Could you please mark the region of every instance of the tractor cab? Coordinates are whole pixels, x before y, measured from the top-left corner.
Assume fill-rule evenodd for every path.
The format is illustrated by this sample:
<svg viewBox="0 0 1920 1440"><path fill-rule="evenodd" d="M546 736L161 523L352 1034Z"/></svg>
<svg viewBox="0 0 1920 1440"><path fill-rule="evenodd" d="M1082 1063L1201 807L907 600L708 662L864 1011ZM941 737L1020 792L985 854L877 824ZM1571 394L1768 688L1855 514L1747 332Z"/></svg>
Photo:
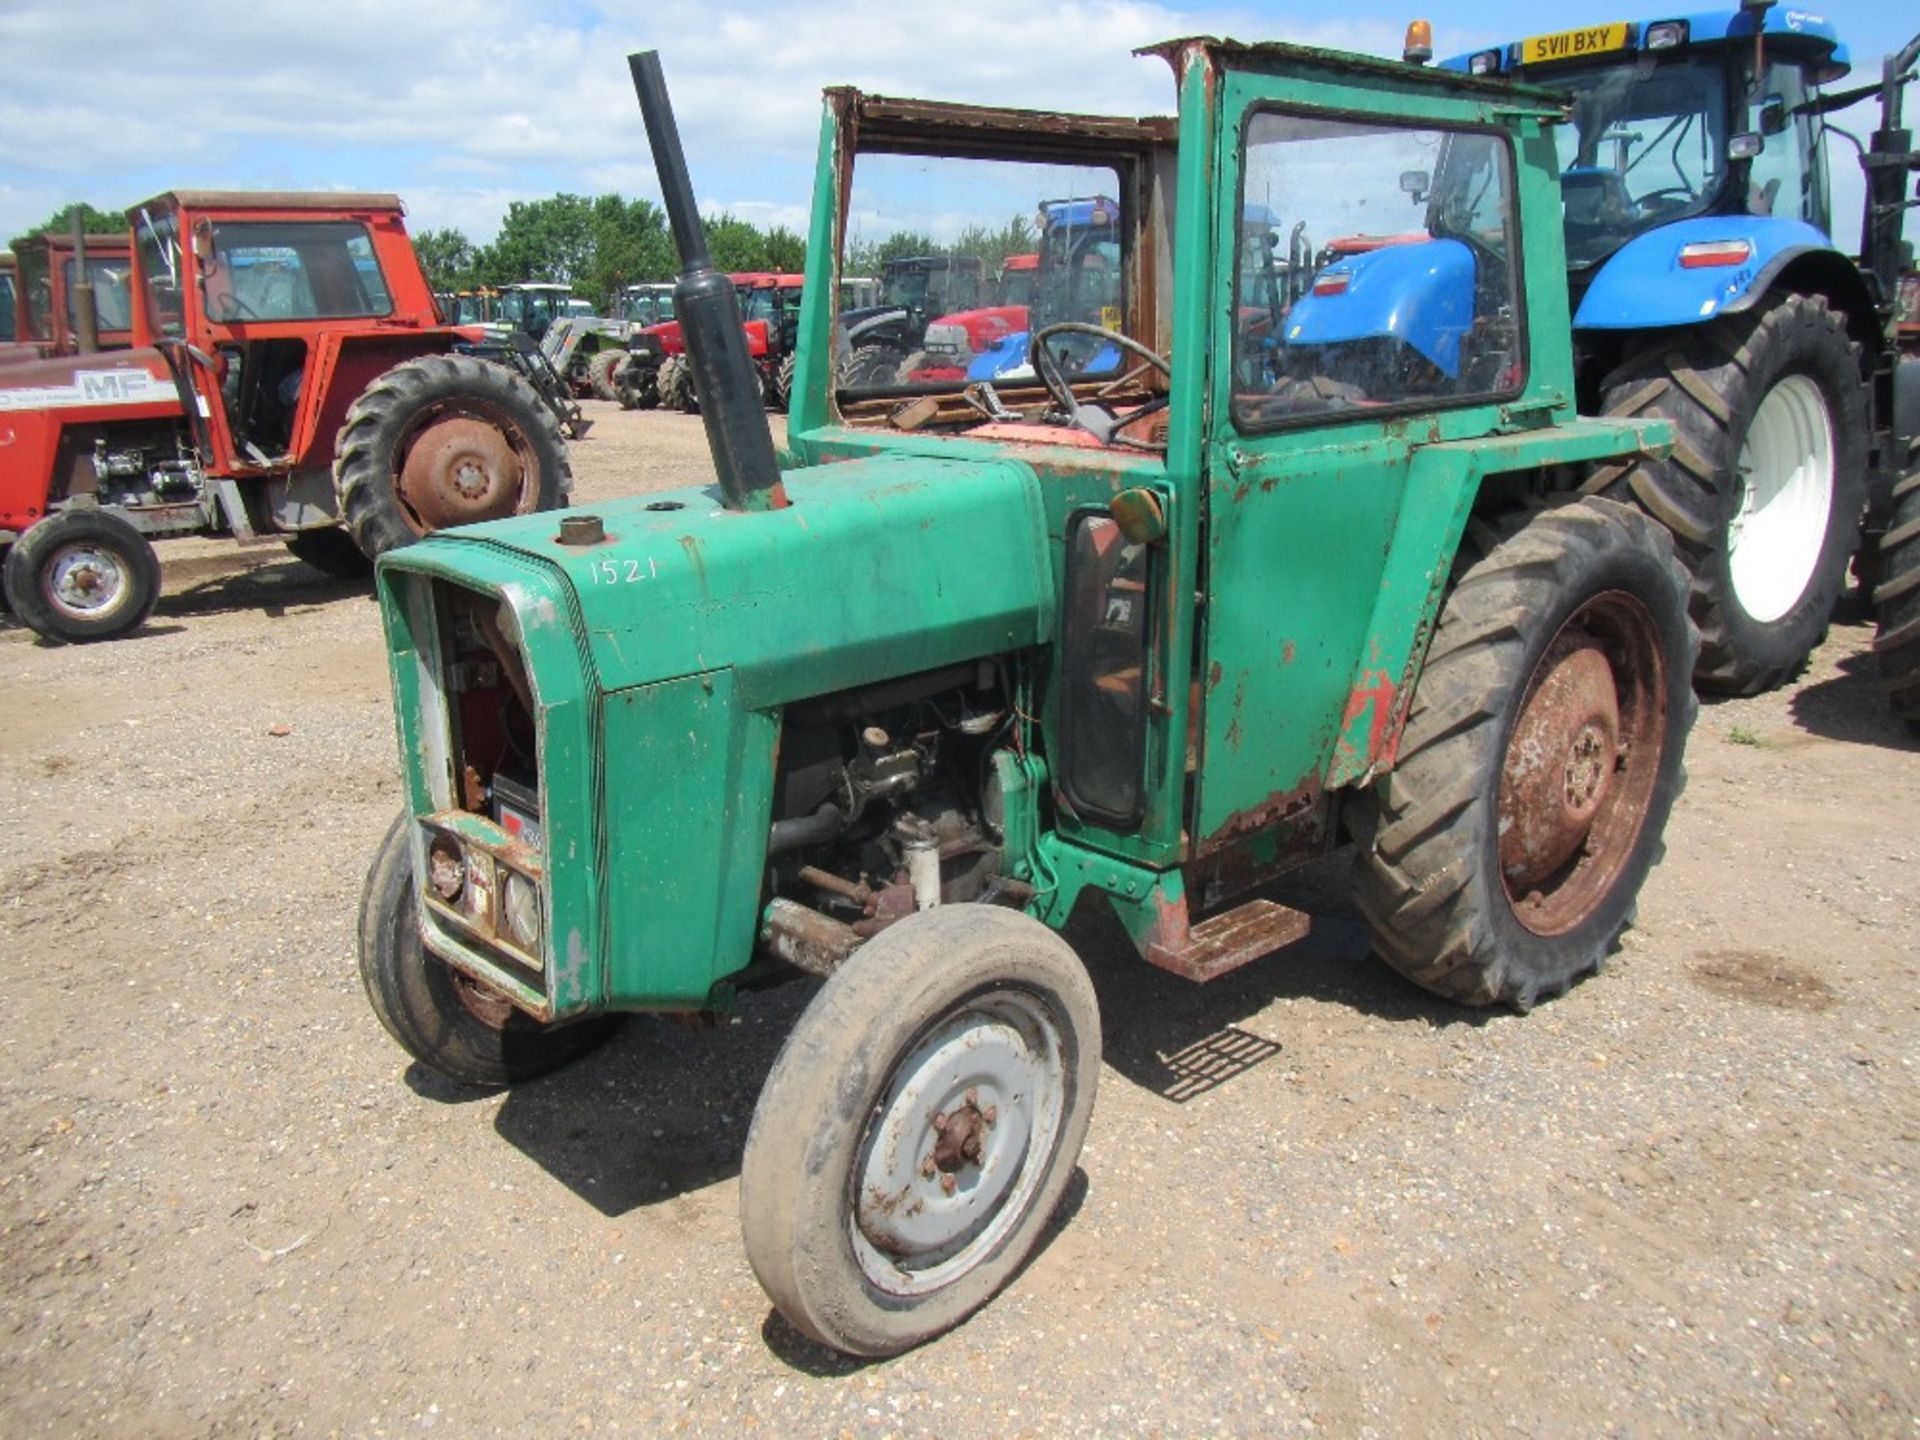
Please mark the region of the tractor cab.
<svg viewBox="0 0 1920 1440"><path fill-rule="evenodd" d="M525 334L536 343L543 339L549 327L557 320L573 313L569 307L574 299L569 286L555 283L521 283L500 287L495 308L494 321Z"/></svg>
<svg viewBox="0 0 1920 1440"><path fill-rule="evenodd" d="M178 191L162 195L132 210L140 301L133 319L137 343L166 351L200 396L200 426L212 469L240 473L294 466L314 491L329 490L332 444L351 394L307 384L336 362L360 366L360 347L341 345L348 332L389 331L400 337L442 329L434 301L405 232L399 197L382 194L256 194ZM393 360L392 352L380 346L380 369Z"/></svg>
<svg viewBox="0 0 1920 1440"><path fill-rule="evenodd" d="M643 329L672 319L674 315L673 286L669 283L651 283L627 286L620 294L615 305L616 318L626 320Z"/></svg>
<svg viewBox="0 0 1920 1440"><path fill-rule="evenodd" d="M1849 55L1832 25L1815 15L1772 7L1746 7L1639 24L1615 22L1527 38L1444 62L1443 67L1480 76L1508 76L1563 90L1571 96L1570 123L1557 128L1568 259L1577 301L1592 273L1636 237L1670 225L1702 217L1767 217L1797 220L1830 237L1828 180L1818 106L1818 88L1849 73ZM1693 268L1743 265L1753 253L1730 242L1720 250L1700 250L1680 262Z"/></svg>
<svg viewBox="0 0 1920 1440"><path fill-rule="evenodd" d="M10 304L13 338L36 346L38 354L49 357L74 355L80 350L78 313L75 292L80 276L73 238L65 234L44 234L27 237L13 246L17 279L6 288L17 291ZM120 349L132 344L130 242L125 235L88 235L86 239L86 276L93 289L97 349Z"/></svg>

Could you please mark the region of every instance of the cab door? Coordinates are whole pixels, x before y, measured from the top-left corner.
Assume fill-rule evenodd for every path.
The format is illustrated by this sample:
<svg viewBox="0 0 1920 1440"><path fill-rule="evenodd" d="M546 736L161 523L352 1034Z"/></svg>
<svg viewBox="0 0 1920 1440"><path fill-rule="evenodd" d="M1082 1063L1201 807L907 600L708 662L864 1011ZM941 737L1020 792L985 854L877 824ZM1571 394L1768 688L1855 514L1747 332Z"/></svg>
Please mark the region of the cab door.
<svg viewBox="0 0 1920 1440"><path fill-rule="evenodd" d="M1221 87L1212 344L1206 460L1201 757L1189 822L1198 855L1274 822L1314 814L1322 791L1390 761L1419 637L1410 621L1437 591L1472 497L1417 462L1422 445L1491 434L1526 384L1514 243L1515 138L1490 99L1454 95L1424 74L1403 80L1386 64L1370 75L1256 47L1248 68L1228 67ZM1275 322L1260 295L1294 296Z"/></svg>

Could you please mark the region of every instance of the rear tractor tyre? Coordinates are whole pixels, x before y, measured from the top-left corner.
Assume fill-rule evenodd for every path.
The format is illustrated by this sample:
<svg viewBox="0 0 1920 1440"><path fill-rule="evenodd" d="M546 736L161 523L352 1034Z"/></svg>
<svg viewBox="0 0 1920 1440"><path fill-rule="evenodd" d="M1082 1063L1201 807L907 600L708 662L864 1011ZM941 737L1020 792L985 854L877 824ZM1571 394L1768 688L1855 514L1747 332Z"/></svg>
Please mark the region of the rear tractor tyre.
<svg viewBox="0 0 1920 1440"><path fill-rule="evenodd" d="M627 357L627 351L609 348L596 352L588 361L587 370L590 392L596 398L609 401L618 401L620 397L614 374Z"/></svg>
<svg viewBox="0 0 1920 1440"><path fill-rule="evenodd" d="M294 558L333 578L344 580L362 579L373 574L373 560L363 552L348 531L338 526L326 526L289 533L285 537L286 548Z"/></svg>
<svg viewBox="0 0 1920 1440"><path fill-rule="evenodd" d="M1906 469L1894 489L1888 527L1880 543L1876 589L1877 629L1874 644L1879 670L1886 684L1895 713L1920 734L1920 440L1910 447Z"/></svg>
<svg viewBox="0 0 1920 1440"><path fill-rule="evenodd" d="M425 948L420 934L413 852L414 820L404 811L386 834L369 872L358 918L359 970L371 1007L393 1039L416 1060L449 1079L467 1085L497 1087L530 1080L574 1061L606 1041L618 1026L619 1016L605 1016L566 1026L544 1026L514 1006L499 992L454 970Z"/></svg>
<svg viewBox="0 0 1920 1440"><path fill-rule="evenodd" d="M691 372L682 356L668 356L663 362L658 372L657 387L660 407L665 409L691 411Z"/></svg>
<svg viewBox="0 0 1920 1440"><path fill-rule="evenodd" d="M37 635L63 644L115 639L138 627L149 616L161 591L160 565L151 544L127 519L107 510L82 508L63 510L30 527L8 550L4 566L4 589L9 609Z"/></svg>
<svg viewBox="0 0 1920 1440"><path fill-rule="evenodd" d="M561 506L571 480L565 444L554 415L528 381L511 369L472 356L449 354L421 357L401 363L376 379L349 409L337 441L334 479L343 521L364 553L376 556L444 528Z"/></svg>
<svg viewBox="0 0 1920 1440"><path fill-rule="evenodd" d="M1691 575L1690 608L1702 636L1697 682L1703 690L1750 695L1778 686L1798 671L1822 639L1858 539L1864 502L1866 391L1844 320L1819 297L1787 295L1758 312L1727 316L1670 343L1658 342L1628 359L1603 382L1603 413L1671 420L1676 444L1667 459L1599 470L1587 491L1638 505L1670 529Z"/></svg>
<svg viewBox="0 0 1920 1440"><path fill-rule="evenodd" d="M903 367L908 358L901 352L883 344L857 347L841 361L836 378L836 388L842 390L866 390L896 386L903 382Z"/></svg>
<svg viewBox="0 0 1920 1440"><path fill-rule="evenodd" d="M1085 1136L1100 1068L1098 1006L1086 970L1067 944L1032 918L987 906L956 904L908 917L866 944L830 977L791 1032L760 1095L746 1145L741 1175L742 1227L748 1258L771 1300L797 1329L835 1349L868 1357L897 1353L954 1327L993 1297L1025 1261L1064 1196Z"/></svg>
<svg viewBox="0 0 1920 1440"><path fill-rule="evenodd" d="M1531 1008L1602 965L1632 918L1639 888L1663 852L1663 826L1684 783L1681 753L1697 707L1689 680L1699 643L1686 611L1686 576L1663 529L1629 506L1591 499L1520 516L1459 579L1444 605L1393 769L1375 786L1378 824L1355 860L1355 898L1383 958L1416 983L1459 1002Z"/></svg>
<svg viewBox="0 0 1920 1440"><path fill-rule="evenodd" d="M784 413L790 409L797 361L797 352L790 351L782 360L777 370L773 400L774 408L778 411Z"/></svg>

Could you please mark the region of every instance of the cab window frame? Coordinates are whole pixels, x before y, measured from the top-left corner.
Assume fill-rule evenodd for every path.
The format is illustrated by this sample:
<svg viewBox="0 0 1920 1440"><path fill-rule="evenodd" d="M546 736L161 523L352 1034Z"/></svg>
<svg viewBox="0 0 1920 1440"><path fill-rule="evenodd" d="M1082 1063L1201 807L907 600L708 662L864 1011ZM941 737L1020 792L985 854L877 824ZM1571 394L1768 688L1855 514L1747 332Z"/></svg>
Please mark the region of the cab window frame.
<svg viewBox="0 0 1920 1440"><path fill-rule="evenodd" d="M1237 324L1228 342L1227 364L1222 368L1227 389L1225 408L1232 431L1240 436L1255 437L1319 426L1340 425L1512 403L1524 395L1531 376L1525 261L1518 188L1520 176L1513 130L1497 123L1423 115L1394 116L1270 100L1248 104L1237 125L1237 182L1232 201L1234 218L1242 215L1248 202L1249 144L1253 125L1268 116L1362 126L1381 131L1431 131L1447 135L1482 136L1494 141L1505 184L1505 240L1512 285L1511 303L1514 331L1514 382L1509 386L1450 396L1414 396L1392 402L1345 408L1331 408L1261 419L1244 414L1232 380L1240 356ZM1235 223L1231 265L1221 282L1236 303L1240 292L1246 235L1244 227ZM1420 211L1423 228L1428 211Z"/></svg>

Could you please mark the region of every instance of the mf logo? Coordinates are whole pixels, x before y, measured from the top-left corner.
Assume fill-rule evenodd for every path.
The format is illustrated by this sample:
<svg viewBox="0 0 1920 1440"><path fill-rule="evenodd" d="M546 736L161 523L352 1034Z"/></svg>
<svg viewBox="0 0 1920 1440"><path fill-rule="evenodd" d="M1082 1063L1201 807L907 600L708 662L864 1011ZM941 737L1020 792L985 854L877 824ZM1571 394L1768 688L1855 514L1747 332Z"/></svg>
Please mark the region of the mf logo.
<svg viewBox="0 0 1920 1440"><path fill-rule="evenodd" d="M79 372L76 376L83 400L90 402L112 403L146 398L154 387L153 379L146 371L129 369L100 372Z"/></svg>

